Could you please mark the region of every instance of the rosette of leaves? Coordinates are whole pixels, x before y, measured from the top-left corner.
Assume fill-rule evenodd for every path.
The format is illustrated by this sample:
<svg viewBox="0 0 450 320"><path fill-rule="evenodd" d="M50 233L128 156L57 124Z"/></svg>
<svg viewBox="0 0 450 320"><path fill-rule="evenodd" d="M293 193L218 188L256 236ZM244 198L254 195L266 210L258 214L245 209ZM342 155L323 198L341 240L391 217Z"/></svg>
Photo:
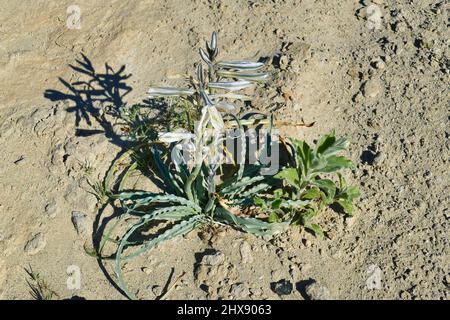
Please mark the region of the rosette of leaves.
<svg viewBox="0 0 450 320"><path fill-rule="evenodd" d="M115 271L119 286L129 298L136 298L128 289L122 276L122 266L124 262L149 250L164 241L186 234L202 225L211 224L226 224L238 229L258 236L275 234L283 231L289 224L285 222L272 223L251 217L240 215L239 211L243 208L239 204L250 203L255 195L270 190L270 185L265 182L263 176L255 175L261 167L245 168L239 178L235 176L223 183L215 186L215 190L211 192L208 178L210 174L210 168L203 162L191 169L183 164L178 166L172 165L160 150L155 147L151 152L155 167L152 171L153 175L161 181L161 193L138 191L120 191L111 195L112 198L120 200L124 209L120 219L131 217L138 218L117 241L111 241L118 245L114 255L115 263ZM149 228L153 223L162 221L168 224L166 230L149 240L136 240L142 231ZM110 230L105 238L102 249L107 242L111 242L110 234L114 230ZM135 163L131 163L127 170L134 170Z"/></svg>

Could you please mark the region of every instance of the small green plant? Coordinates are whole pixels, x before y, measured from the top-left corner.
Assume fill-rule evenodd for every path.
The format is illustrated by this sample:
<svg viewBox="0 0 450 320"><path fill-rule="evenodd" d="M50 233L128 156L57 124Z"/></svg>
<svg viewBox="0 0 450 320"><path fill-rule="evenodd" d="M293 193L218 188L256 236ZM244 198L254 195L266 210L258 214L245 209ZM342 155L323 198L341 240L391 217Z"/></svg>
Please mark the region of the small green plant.
<svg viewBox="0 0 450 320"><path fill-rule="evenodd" d="M291 224L300 224L320 234L320 226L310 222L323 205L339 204L347 214L351 214L353 200L357 195L357 188L346 186L344 178L339 175L339 185L322 176L352 166L349 160L337 154L349 147L345 139L336 139L333 133L322 138L313 151L305 142L293 139L288 145L292 151L290 156L293 160L277 175L267 176L260 173L268 166L259 158L253 163L249 163L245 128L256 125L268 127L266 153L272 152L271 133L276 122L272 116L242 113L234 102L238 100L250 100L249 96L241 92L263 82L270 76L263 69L265 63L248 61L224 61L218 59L217 34L213 33L211 40L200 52L204 65L198 63L195 77L188 77L186 88L164 87L152 87L149 91L152 104L165 107L167 117L161 118L157 121L150 121L151 115L140 105L122 110L123 119L129 126L129 137L137 146L128 151L115 162L105 179L95 190L99 198L119 202L123 210L109 229L101 229L102 235L100 243L91 254L101 259L114 259L116 279L120 287L129 298L135 298L126 285L122 272L122 267L124 263L169 239L184 235L201 226L226 225L258 236L273 235L283 232ZM126 181L136 170L151 178L161 192L126 189ZM225 164L221 161L229 152L224 146L224 131L230 127L239 133L233 138L240 143L241 148L232 164ZM161 223L164 229L153 237L146 236L146 231ZM104 250L108 243L114 244L115 248L113 255L105 255ZM261 212L266 213L267 218L256 218ZM184 147L188 149L188 158L183 156ZM127 231L117 234L120 226Z"/></svg>
<svg viewBox="0 0 450 320"><path fill-rule="evenodd" d="M285 168L275 175L275 178L283 180L283 189L277 189L269 199L255 198L255 204L261 207L264 211L268 212L270 221L279 221L288 220L295 224L304 226L318 236L324 236L321 227L313 221L324 206L337 206L347 215L351 216L353 212L353 200L360 195L356 186L347 186L345 179L340 173L341 169L353 168L353 163L346 156L338 155L348 148L349 142L343 138L337 140L333 132L322 137L313 150L306 142L293 139L291 143L292 157L293 161ZM323 176L335 173L339 183Z"/></svg>
<svg viewBox="0 0 450 320"><path fill-rule="evenodd" d="M88 160L83 161L85 162L80 162L80 164L85 175L88 176L92 175L95 169Z"/></svg>
<svg viewBox="0 0 450 320"><path fill-rule="evenodd" d="M46 281L42 279L39 273L34 272L30 265L29 268L25 270L29 278L27 281L27 283L30 289L30 293L34 300L51 300L59 297L57 293L50 288Z"/></svg>

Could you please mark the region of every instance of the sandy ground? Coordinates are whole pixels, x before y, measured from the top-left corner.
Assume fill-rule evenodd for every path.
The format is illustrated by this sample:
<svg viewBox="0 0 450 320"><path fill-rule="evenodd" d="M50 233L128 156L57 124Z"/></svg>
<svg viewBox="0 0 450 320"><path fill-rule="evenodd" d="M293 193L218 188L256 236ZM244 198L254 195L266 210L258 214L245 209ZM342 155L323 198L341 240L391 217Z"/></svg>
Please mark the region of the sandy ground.
<svg viewBox="0 0 450 320"><path fill-rule="evenodd" d="M60 94L73 94L59 81L59 77L70 83L87 77L69 67L83 52L99 73L105 72L105 62L116 71L123 65L131 76L124 81L133 89L124 99L128 104L142 101L150 84L173 83L168 77L193 70L193 63L198 61L197 50L214 30L218 32L222 59L269 57L271 71L275 73L270 90L253 103L259 109L275 108L278 118L288 121L316 122L312 128L281 127L283 132L311 141L332 129L351 140L350 156L357 164L357 169L347 177L363 191L354 218L348 220L326 211L323 218L327 239L319 240L297 229L269 241L226 229L209 236L196 231L185 238L173 240L127 265L125 275L132 289L140 298L153 299L159 295L173 270L173 279L184 273L176 288L169 293L168 298L209 299L309 299L449 299L449 218L450 214L449 169L449 6L447 1L430 0L392 1L387 0L353 1L298 0L294 1L76 1L81 11L81 29L72 29L74 16L66 12L72 1L0 1L0 224L0 299L31 299L24 268L31 266L62 299L76 295L89 299L120 299L124 298L111 284L95 259L85 253L83 245L90 242L89 236L78 235L71 220L73 211L86 213L89 228L94 220L96 200L88 184L102 178L111 161L121 149L112 135L98 134L87 137L77 136L76 129L105 129L93 119L90 126L83 118L77 124L74 100ZM73 267L80 271L81 286L76 288L66 285ZM57 90L59 99L50 99L45 90ZM281 95L287 91L293 100L286 102ZM105 271L112 271L111 265L105 263Z"/></svg>

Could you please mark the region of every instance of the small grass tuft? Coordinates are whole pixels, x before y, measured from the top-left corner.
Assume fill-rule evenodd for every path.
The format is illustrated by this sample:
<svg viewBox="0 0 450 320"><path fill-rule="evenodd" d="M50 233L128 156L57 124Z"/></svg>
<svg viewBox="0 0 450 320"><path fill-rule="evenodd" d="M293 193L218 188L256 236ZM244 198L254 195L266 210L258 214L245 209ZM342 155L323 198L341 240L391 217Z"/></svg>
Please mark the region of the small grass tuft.
<svg viewBox="0 0 450 320"><path fill-rule="evenodd" d="M52 290L44 279L42 279L39 273L34 272L31 266L29 266L28 269L26 267L25 270L28 276L27 283L30 289L30 295L36 300L51 300L59 298L59 295L53 290Z"/></svg>

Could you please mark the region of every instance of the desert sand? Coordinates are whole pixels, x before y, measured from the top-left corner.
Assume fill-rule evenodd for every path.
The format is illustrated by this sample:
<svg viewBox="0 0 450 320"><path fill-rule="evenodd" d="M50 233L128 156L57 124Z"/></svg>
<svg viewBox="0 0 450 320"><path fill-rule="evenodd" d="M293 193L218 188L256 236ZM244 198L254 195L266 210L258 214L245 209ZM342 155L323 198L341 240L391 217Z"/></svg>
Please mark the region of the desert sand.
<svg viewBox="0 0 450 320"><path fill-rule="evenodd" d="M327 1L323 0L237 1L194 0L184 1L10 1L0 0L0 162L0 299L31 299L25 268L33 267L62 300L76 296L88 299L125 299L106 276L113 269L107 261L102 269L96 259L86 254L83 246L90 243L97 202L90 185L102 179L111 162L125 146L117 142L114 123L106 125L78 108L76 94L69 89L70 84L86 79L86 75L70 67L84 54L98 73L105 73L105 63L132 89L122 100L130 105L145 100L149 85L172 84L177 74L192 72L194 63L199 61L198 50L214 31L218 32L222 58L267 59L271 74L270 89L260 93L251 106L268 111L273 109L278 119L286 123L280 131L311 142L332 129L351 140L350 157L358 166L347 178L360 187L362 195L357 201L354 217L348 218L326 211L322 218L327 237L321 241L298 227L272 239L261 239L226 227L211 235L200 231L170 241L124 266L130 289L143 299L154 299L160 296L167 282L183 275L166 299L449 299L449 219L450 213L449 170L450 138L449 121L449 3L441 0L362 0ZM79 270L80 286L68 286L74 269ZM76 229L72 220L73 214L83 217L81 231ZM300 121L314 124L311 128L289 126ZM83 135L84 130L98 130L97 134ZM74 4L80 11L67 10Z"/></svg>

